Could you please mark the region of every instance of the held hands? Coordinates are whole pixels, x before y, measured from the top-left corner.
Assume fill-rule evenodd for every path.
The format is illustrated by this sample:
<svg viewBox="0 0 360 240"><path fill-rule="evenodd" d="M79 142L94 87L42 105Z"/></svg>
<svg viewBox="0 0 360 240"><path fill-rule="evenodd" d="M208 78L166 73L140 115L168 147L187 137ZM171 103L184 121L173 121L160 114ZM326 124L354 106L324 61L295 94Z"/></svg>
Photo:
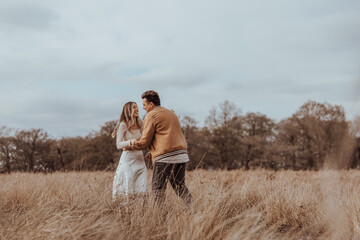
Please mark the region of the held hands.
<svg viewBox="0 0 360 240"><path fill-rule="evenodd" d="M137 140L135 139L131 139L130 142L130 146L128 147L123 148L123 151L133 150L132 147L133 143Z"/></svg>
<svg viewBox="0 0 360 240"><path fill-rule="evenodd" d="M148 160L152 160L152 156L150 152L148 152L145 156L146 159Z"/></svg>

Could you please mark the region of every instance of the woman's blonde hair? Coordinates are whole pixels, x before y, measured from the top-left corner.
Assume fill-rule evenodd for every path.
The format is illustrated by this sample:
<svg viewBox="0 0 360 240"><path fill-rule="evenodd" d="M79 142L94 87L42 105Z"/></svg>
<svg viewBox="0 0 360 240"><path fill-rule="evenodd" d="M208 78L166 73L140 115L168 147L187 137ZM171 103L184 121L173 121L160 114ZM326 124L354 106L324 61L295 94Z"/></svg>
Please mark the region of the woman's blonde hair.
<svg viewBox="0 0 360 240"><path fill-rule="evenodd" d="M131 126L135 124L137 125L137 126L140 130L142 133L143 124L142 120L138 117L135 117L134 118L132 109L135 104L136 106L136 103L134 102L127 102L123 107L123 109L121 113L119 121L116 126L112 134L112 137L115 138L119 127L121 122L124 122L126 125L129 131L131 131Z"/></svg>

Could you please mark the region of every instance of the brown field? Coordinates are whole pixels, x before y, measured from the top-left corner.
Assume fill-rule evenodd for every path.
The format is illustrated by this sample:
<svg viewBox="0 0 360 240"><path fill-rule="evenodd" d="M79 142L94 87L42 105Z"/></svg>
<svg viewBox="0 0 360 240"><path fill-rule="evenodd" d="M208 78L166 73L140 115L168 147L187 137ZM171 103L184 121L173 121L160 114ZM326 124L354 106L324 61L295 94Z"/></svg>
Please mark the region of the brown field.
<svg viewBox="0 0 360 240"><path fill-rule="evenodd" d="M187 184L196 201L192 209L186 209L170 187L167 192L167 205L160 209L152 203L152 197L140 197L123 201L112 202L111 197L113 172L77 172L46 174L15 173L10 175L0 175L0 239L182 239L186 240L191 239L360 239L360 171L323 171L317 172L297 171L284 171L276 172L260 170L254 171L211 171L198 170L187 173Z"/></svg>

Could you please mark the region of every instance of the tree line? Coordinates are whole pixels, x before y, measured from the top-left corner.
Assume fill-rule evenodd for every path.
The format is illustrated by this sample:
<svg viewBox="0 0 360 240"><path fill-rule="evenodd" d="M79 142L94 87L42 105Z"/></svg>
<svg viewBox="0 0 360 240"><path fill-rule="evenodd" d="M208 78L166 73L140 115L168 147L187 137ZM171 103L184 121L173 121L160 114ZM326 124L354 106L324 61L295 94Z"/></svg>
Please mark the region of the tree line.
<svg viewBox="0 0 360 240"><path fill-rule="evenodd" d="M224 169L229 170L242 168L246 170L258 168L272 169L317 170L325 168L338 169L360 168L360 117L351 122L346 120L344 110L341 106L309 101L303 105L290 117L277 122L260 113L249 112L244 115L232 102L226 101L211 109L204 126L199 127L195 119L189 116L180 117L183 131L188 144L188 152L190 160L187 169L192 170L197 168L212 169ZM0 172L22 171L37 172L96 170L115 170L122 151L116 149L115 140L111 138L111 134L117 122L115 120L107 122L97 131L91 133L85 137L64 137L60 139L55 139L42 129L18 130L10 129L4 126L0 128ZM151 162L147 161L146 164L151 168Z"/></svg>

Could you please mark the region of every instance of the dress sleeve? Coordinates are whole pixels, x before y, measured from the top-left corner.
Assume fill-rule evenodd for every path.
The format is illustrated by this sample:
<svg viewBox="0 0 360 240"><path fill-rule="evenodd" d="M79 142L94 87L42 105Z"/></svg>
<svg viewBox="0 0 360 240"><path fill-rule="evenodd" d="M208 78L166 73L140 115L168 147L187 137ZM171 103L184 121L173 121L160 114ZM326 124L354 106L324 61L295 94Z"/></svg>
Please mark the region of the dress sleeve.
<svg viewBox="0 0 360 240"><path fill-rule="evenodd" d="M130 140L124 141L125 134L127 130L127 127L125 123L123 122L121 122L117 132L116 139L116 145L118 149L121 149L126 147L130 147Z"/></svg>

